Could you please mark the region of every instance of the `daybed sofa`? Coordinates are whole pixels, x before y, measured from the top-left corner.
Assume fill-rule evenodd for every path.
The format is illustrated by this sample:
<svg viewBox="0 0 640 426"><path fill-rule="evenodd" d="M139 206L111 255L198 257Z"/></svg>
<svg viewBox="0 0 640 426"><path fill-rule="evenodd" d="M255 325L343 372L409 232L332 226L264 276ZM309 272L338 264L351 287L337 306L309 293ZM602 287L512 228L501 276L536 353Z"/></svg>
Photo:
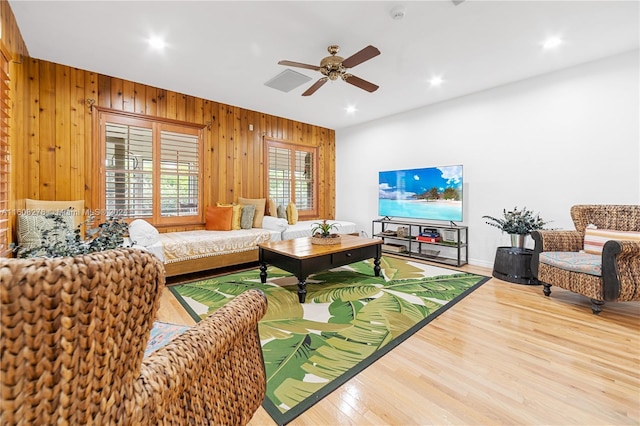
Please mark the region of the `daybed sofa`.
<svg viewBox="0 0 640 426"><path fill-rule="evenodd" d="M232 229L231 226L218 228L214 225L212 230L197 230L161 233L152 225L140 218L129 223L129 237L125 242L125 246L131 246L152 252L165 263L166 276L175 276L189 273L254 262L258 262L258 244L271 241L276 241L311 236L313 226L322 220L297 221L297 212L293 212L296 218L288 219L265 214L265 199L238 198L245 205L251 205L256 214L252 213L247 222L242 224L242 229ZM18 216L18 243L24 248L40 244L42 230L53 225L51 220L43 217L48 212L57 212L66 211L63 217L69 227L74 227L82 223L84 210L84 201L44 201L27 199L24 214ZM207 229L210 221L215 222L221 218L212 216L226 209L229 216L225 220L234 221L241 219L235 216L239 211L239 204L234 205L228 204L207 208ZM356 232L356 226L354 222L328 220L335 225L336 233L347 234ZM276 208L272 206L271 210L275 213Z"/></svg>
<svg viewBox="0 0 640 426"><path fill-rule="evenodd" d="M270 241L277 241L312 236L312 229L319 220L300 221L292 225L287 224L285 220L269 216L265 216L262 223L263 228L255 228L225 231L205 230L160 233L152 226L145 221L139 220L134 221L129 225L130 237L129 244L153 252L164 262L167 276L173 276L228 266L244 264L258 261L258 244ZM347 234L355 233L356 226L354 222L327 220L336 226L336 233Z"/></svg>

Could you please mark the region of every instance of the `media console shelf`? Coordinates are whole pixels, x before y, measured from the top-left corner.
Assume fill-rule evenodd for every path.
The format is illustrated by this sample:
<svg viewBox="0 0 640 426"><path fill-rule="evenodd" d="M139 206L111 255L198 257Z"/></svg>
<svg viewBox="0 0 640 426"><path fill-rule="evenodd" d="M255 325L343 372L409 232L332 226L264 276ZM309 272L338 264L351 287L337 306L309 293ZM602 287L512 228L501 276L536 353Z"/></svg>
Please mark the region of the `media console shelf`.
<svg viewBox="0 0 640 426"><path fill-rule="evenodd" d="M399 255L437 262L455 266L461 266L468 263L468 227L464 226L440 224L383 218L372 221L372 236L383 239L382 251ZM424 241L429 237L421 237L421 234L427 234L432 230L439 234L439 239L435 238L430 241Z"/></svg>

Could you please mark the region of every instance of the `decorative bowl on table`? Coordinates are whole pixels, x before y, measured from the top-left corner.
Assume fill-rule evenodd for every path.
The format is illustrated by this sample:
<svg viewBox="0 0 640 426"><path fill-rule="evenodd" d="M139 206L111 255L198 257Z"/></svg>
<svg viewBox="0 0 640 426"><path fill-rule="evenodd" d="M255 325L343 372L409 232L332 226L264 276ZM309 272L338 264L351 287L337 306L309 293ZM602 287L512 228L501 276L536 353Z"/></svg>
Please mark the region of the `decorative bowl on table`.
<svg viewBox="0 0 640 426"><path fill-rule="evenodd" d="M339 244L341 241L341 234L331 234L327 236L323 236L319 233L315 233L311 238L311 243L321 245L328 245Z"/></svg>

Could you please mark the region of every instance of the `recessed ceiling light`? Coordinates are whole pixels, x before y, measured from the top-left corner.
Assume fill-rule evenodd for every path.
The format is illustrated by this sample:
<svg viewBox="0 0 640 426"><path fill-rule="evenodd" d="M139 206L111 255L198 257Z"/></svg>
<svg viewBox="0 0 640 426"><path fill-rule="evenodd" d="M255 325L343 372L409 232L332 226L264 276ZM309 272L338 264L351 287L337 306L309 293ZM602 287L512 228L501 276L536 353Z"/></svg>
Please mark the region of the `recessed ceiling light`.
<svg viewBox="0 0 640 426"><path fill-rule="evenodd" d="M542 44L543 49L547 50L556 48L561 45L563 41L560 37L556 36L551 36L553 37L548 37Z"/></svg>
<svg viewBox="0 0 640 426"><path fill-rule="evenodd" d="M442 84L444 80L439 76L434 76L429 80L429 84L432 86L438 86Z"/></svg>
<svg viewBox="0 0 640 426"><path fill-rule="evenodd" d="M166 47L166 43L165 42L162 38L158 37L151 37L148 41L150 46L156 49L161 50L165 48Z"/></svg>
<svg viewBox="0 0 640 426"><path fill-rule="evenodd" d="M355 106L354 105L350 105L346 107L345 110L348 114L354 114L357 110Z"/></svg>

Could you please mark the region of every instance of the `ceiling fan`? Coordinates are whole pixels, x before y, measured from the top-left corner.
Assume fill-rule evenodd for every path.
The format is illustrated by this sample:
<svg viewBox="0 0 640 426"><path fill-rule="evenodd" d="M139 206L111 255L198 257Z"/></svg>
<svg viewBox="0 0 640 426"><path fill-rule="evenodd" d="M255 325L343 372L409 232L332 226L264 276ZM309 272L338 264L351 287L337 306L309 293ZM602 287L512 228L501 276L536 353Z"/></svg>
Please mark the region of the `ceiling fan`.
<svg viewBox="0 0 640 426"><path fill-rule="evenodd" d="M374 84L348 73L347 70L380 54L380 51L375 47L370 45L349 57L345 59L336 55L339 50L339 45L330 45L327 50L331 55L322 59L319 66L284 60L279 61L278 64L282 65L315 70L321 72L324 76L317 81L302 94L302 96L308 96L314 93L329 80L336 80L340 78L346 82L369 92L373 92L379 88Z"/></svg>

